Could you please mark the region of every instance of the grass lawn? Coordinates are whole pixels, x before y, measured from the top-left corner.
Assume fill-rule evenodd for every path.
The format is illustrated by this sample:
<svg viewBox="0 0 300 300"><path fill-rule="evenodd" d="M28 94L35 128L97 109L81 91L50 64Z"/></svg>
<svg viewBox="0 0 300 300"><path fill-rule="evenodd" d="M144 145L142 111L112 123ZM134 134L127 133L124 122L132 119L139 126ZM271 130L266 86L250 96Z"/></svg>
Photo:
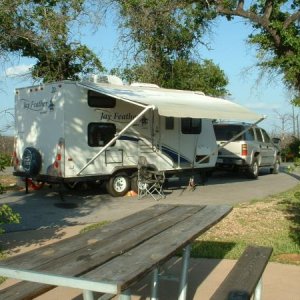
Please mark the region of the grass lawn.
<svg viewBox="0 0 300 300"><path fill-rule="evenodd" d="M273 246L273 252L271 261L300 265L300 184L298 186L288 191L271 196L266 198L235 206L232 212L225 218L195 241L193 245L192 252L192 257L224 258L235 259L239 257L247 245Z"/></svg>
<svg viewBox="0 0 300 300"><path fill-rule="evenodd" d="M216 225L200 237L193 243L192 248L191 256L195 258L218 258L237 259L248 245L272 246L274 250L270 261L300 265L300 185L288 191L255 201L248 203L240 204L234 207L232 212ZM106 224L101 223L84 228L84 231L95 229Z"/></svg>

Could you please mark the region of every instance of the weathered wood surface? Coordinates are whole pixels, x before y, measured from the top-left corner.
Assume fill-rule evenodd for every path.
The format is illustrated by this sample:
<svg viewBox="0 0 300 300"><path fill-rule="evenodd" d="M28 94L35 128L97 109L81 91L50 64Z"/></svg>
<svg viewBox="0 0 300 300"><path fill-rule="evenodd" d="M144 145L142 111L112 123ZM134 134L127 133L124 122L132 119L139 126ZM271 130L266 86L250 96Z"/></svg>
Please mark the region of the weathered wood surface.
<svg viewBox="0 0 300 300"><path fill-rule="evenodd" d="M211 300L232 300L236 299L245 300L250 300L253 293L264 271L270 257L272 253L272 248L268 247L264 247L248 246L233 268L216 291L211 298Z"/></svg>
<svg viewBox="0 0 300 300"><path fill-rule="evenodd" d="M29 269L39 265L63 256L69 253L71 246L72 251L75 249L81 249L92 244L112 237L116 234L122 234L122 232L144 223L154 218L167 213L176 207L175 205L160 205L158 206L153 206L109 224L99 229L94 230L62 240L53 244L41 247L32 251L9 258L4 261L0 261L0 265L4 265L8 266L13 265L23 269Z"/></svg>
<svg viewBox="0 0 300 300"><path fill-rule="evenodd" d="M203 208L203 206L183 206L179 207L172 205L159 205L145 210L108 225L98 230L95 230L63 241L24 254L0 263L0 265L9 266L25 269L33 269L36 271L44 271L61 275L78 276L85 273L142 242L147 239L171 226ZM0 294L7 299L30 299L47 291L55 287L49 285L27 282L20 282L13 287L3 290ZM75 246L80 246L77 250Z"/></svg>
<svg viewBox="0 0 300 300"><path fill-rule="evenodd" d="M157 266L168 260L171 257L180 249L188 244L202 233L206 231L225 216L231 211L231 206L207 206L203 209L195 213L189 217L171 227L129 251L117 257L113 260L105 264L82 276L85 279L114 282L118 284L119 291L125 290L127 287Z"/></svg>
<svg viewBox="0 0 300 300"><path fill-rule="evenodd" d="M122 290L157 265L173 255L178 249L183 247L200 234L217 222L232 209L228 206L210 206L172 205L156 205L98 229L29 252L1 262L0 265L17 268L70 276L81 276L92 279L109 281L113 283L117 283ZM53 286L29 282L21 282L0 292L1 298L9 300L31 299L53 288Z"/></svg>

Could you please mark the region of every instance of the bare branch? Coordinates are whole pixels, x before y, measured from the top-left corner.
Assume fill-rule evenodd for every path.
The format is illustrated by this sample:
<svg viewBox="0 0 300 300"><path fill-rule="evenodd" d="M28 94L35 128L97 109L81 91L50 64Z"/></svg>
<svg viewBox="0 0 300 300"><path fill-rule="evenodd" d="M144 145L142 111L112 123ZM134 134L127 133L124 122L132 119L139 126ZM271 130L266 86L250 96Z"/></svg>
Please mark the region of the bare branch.
<svg viewBox="0 0 300 300"><path fill-rule="evenodd" d="M274 4L273 0L267 0L265 4L264 14L264 18L269 20L272 12L273 10L273 2Z"/></svg>
<svg viewBox="0 0 300 300"><path fill-rule="evenodd" d="M233 10L226 8L225 9L222 5L217 7L217 12L224 15L231 16L238 16L249 20L261 26L273 37L274 41L277 46L280 46L281 41L280 37L274 29L273 29L269 26L270 24L269 19L264 16L260 16L253 12L244 10L241 7Z"/></svg>
<svg viewBox="0 0 300 300"><path fill-rule="evenodd" d="M239 10L243 11L244 9L244 0L239 0L238 3L237 7L237 11L241 11Z"/></svg>
<svg viewBox="0 0 300 300"><path fill-rule="evenodd" d="M297 20L300 20L300 11L297 12L293 14L289 16L291 17L288 17L284 23L283 27L286 29L288 27L294 22Z"/></svg>

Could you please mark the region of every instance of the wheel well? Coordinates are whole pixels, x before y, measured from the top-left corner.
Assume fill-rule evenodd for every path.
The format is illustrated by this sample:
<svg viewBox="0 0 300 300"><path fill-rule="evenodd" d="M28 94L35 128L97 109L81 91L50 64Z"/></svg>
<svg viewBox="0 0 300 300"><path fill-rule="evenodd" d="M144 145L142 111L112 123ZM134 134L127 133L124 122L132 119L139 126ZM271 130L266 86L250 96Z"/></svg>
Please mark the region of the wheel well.
<svg viewBox="0 0 300 300"><path fill-rule="evenodd" d="M255 152L254 154L254 158L257 158L260 154L260 152Z"/></svg>
<svg viewBox="0 0 300 300"><path fill-rule="evenodd" d="M260 152L255 152L253 156L253 160L256 159L258 163L259 167L261 163Z"/></svg>
<svg viewBox="0 0 300 300"><path fill-rule="evenodd" d="M131 177L133 173L137 172L138 169L136 168L119 168L113 172L111 176L113 176L117 174L118 173L125 173L130 177Z"/></svg>

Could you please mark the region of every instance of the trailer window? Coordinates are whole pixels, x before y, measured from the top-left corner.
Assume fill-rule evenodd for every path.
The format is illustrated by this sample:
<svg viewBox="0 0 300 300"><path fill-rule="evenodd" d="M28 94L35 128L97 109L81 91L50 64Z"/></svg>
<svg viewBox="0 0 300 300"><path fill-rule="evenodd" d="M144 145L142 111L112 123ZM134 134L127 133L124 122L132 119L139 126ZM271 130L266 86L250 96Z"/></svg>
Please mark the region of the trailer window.
<svg viewBox="0 0 300 300"><path fill-rule="evenodd" d="M165 120L165 129L168 130L173 130L174 128L174 117L166 117Z"/></svg>
<svg viewBox="0 0 300 300"><path fill-rule="evenodd" d="M88 104L90 107L107 108L111 108L115 107L116 103L116 99L112 97L102 94L89 90L88 93Z"/></svg>
<svg viewBox="0 0 300 300"><path fill-rule="evenodd" d="M113 139L116 133L116 128L115 124L109 123L90 123L88 126L88 145L91 147L102 147L106 145L111 139Z"/></svg>
<svg viewBox="0 0 300 300"><path fill-rule="evenodd" d="M201 121L203 120L199 119L187 118L182 118L181 121L181 132L184 134L200 134L201 132L202 123Z"/></svg>

